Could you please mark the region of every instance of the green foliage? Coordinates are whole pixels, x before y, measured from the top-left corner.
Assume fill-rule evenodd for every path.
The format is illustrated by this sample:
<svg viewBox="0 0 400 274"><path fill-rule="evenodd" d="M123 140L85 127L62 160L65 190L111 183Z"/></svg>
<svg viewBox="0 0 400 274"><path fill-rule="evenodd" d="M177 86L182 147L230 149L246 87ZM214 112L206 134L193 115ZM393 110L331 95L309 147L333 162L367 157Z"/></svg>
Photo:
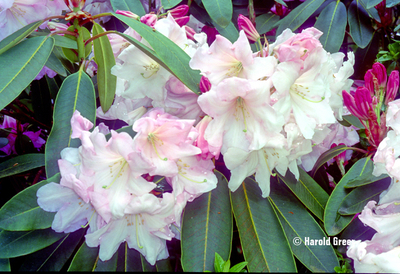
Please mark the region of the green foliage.
<svg viewBox="0 0 400 274"><path fill-rule="evenodd" d="M226 28L231 22L232 15L233 9L231 0L202 0L202 2L207 12L211 18L215 23L217 25L222 28Z"/></svg>
<svg viewBox="0 0 400 274"><path fill-rule="evenodd" d="M45 156L46 155L37 153L35 154L26 154L17 156L4 162L0 163L0 178L11 176L17 174L34 169L34 168L41 167L45 165Z"/></svg>
<svg viewBox="0 0 400 274"><path fill-rule="evenodd" d="M248 262L241 262L231 267L230 268L231 263L229 259L226 261L224 261L222 257L217 253L215 253L214 272L218 273L225 272L247 272L244 268L246 267L247 263ZM210 271L204 271L207 272L212 272Z"/></svg>

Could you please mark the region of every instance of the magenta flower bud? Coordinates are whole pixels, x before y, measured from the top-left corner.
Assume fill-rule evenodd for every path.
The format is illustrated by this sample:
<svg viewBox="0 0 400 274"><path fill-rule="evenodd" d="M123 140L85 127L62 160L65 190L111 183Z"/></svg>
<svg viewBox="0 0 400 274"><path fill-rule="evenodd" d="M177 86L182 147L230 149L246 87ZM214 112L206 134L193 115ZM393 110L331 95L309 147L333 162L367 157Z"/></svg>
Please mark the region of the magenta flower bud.
<svg viewBox="0 0 400 274"><path fill-rule="evenodd" d="M364 80L365 82L364 84L366 88L370 91L371 95L371 96L375 95L374 78L372 71L373 70L368 70L364 76Z"/></svg>
<svg viewBox="0 0 400 274"><path fill-rule="evenodd" d="M143 16L140 19L141 22L153 28L155 24L157 21L157 15L153 14L147 14Z"/></svg>
<svg viewBox="0 0 400 274"><path fill-rule="evenodd" d="M185 17L175 18L176 23L181 27L185 25L189 22L190 18L189 16L183 16Z"/></svg>
<svg viewBox="0 0 400 274"><path fill-rule="evenodd" d="M174 18L177 18L182 17L186 15L189 9L189 6L187 5L180 5L176 7L175 8L168 11Z"/></svg>
<svg viewBox="0 0 400 274"><path fill-rule="evenodd" d="M65 4L69 7L71 11L76 11L76 9L81 10L83 7L85 3L85 0L64 0Z"/></svg>
<svg viewBox="0 0 400 274"><path fill-rule="evenodd" d="M245 33L248 39L251 43L254 43L260 39L260 36L252 22L246 17L240 14L239 13L238 20L238 27L241 32L242 29Z"/></svg>
<svg viewBox="0 0 400 274"><path fill-rule="evenodd" d="M377 78L379 87L384 88L386 87L387 79L387 74L386 69L384 65L378 62L374 64L373 64L372 68L374 76Z"/></svg>
<svg viewBox="0 0 400 274"><path fill-rule="evenodd" d="M200 82L199 87L202 93L208 92L211 88L211 84L208 78L204 76L202 76Z"/></svg>
<svg viewBox="0 0 400 274"><path fill-rule="evenodd" d="M358 87L353 96L343 89L342 93L343 99L344 104L352 114L361 120L368 120L370 116L370 110L372 110L372 98L370 94L369 90L364 87Z"/></svg>
<svg viewBox="0 0 400 274"><path fill-rule="evenodd" d="M395 70L393 70L390 75L389 78L387 85L386 92L385 105L388 105L389 102L393 101L397 94L399 89L399 71Z"/></svg>
<svg viewBox="0 0 400 274"><path fill-rule="evenodd" d="M132 18L136 20L138 20L140 17L139 16L135 14L130 11L117 10L116 13L117 14L118 14L128 17Z"/></svg>
<svg viewBox="0 0 400 274"><path fill-rule="evenodd" d="M192 40L195 41L194 36L196 33L193 29L185 25L184 27L185 29L187 38Z"/></svg>

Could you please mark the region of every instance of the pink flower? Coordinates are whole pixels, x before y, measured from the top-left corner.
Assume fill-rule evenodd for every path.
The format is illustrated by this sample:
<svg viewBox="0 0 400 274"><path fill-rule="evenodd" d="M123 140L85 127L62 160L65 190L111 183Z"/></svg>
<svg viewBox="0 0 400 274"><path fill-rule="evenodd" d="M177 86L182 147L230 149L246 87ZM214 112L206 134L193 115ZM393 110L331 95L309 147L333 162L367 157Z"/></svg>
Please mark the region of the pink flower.
<svg viewBox="0 0 400 274"><path fill-rule="evenodd" d="M153 28L155 24L157 21L157 15L153 14L147 14L143 16L140 19L141 22Z"/></svg>
<svg viewBox="0 0 400 274"><path fill-rule="evenodd" d="M130 11L124 11L118 10L114 13L118 14L123 15L125 16L136 20L140 18L139 16L135 14Z"/></svg>
<svg viewBox="0 0 400 274"><path fill-rule="evenodd" d="M238 27L239 31L242 30L244 31L247 37L251 43L254 43L260 39L260 35L259 34L255 28L254 24L246 17L241 14L239 14L238 19Z"/></svg>

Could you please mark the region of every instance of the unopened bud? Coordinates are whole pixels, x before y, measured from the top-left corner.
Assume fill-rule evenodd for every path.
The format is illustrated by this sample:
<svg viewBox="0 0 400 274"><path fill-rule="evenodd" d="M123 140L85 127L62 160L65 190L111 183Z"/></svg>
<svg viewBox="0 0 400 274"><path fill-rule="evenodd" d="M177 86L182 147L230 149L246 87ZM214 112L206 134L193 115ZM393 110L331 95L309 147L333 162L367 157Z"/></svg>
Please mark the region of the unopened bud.
<svg viewBox="0 0 400 274"><path fill-rule="evenodd" d="M200 82L199 87L202 93L208 92L211 88L211 84L208 78L204 76L202 76Z"/></svg>
<svg viewBox="0 0 400 274"><path fill-rule="evenodd" d="M172 9L167 12L169 13L175 18L177 18L182 17L186 15L189 9L189 6L187 5L180 5Z"/></svg>
<svg viewBox="0 0 400 274"><path fill-rule="evenodd" d="M240 14L239 13L238 20L238 25L239 31L243 30L245 33L248 39L251 43L254 43L260 39L260 36L252 22L246 17Z"/></svg>
<svg viewBox="0 0 400 274"><path fill-rule="evenodd" d="M395 70L393 70L390 75L389 78L387 85L385 103L385 105L388 105L388 103L394 100L398 92L399 88L399 71Z"/></svg>
<svg viewBox="0 0 400 274"><path fill-rule="evenodd" d="M131 12L131 11L118 10L117 9L116 14L119 14L133 19L138 20L139 18L139 16Z"/></svg>
<svg viewBox="0 0 400 274"><path fill-rule="evenodd" d="M194 35L197 33L191 28L185 25L184 27L185 29L187 38L192 40L195 41Z"/></svg>
<svg viewBox="0 0 400 274"><path fill-rule="evenodd" d="M147 14L143 16L140 19L141 22L151 27L155 27L154 26L157 21L157 15L153 14Z"/></svg>
<svg viewBox="0 0 400 274"><path fill-rule="evenodd" d="M189 22L190 18L189 16L183 16L185 17L175 18L176 23L181 27L185 25Z"/></svg>
<svg viewBox="0 0 400 274"><path fill-rule="evenodd" d="M64 0L65 4L68 6L71 11L77 11L82 9L85 4L85 0Z"/></svg>

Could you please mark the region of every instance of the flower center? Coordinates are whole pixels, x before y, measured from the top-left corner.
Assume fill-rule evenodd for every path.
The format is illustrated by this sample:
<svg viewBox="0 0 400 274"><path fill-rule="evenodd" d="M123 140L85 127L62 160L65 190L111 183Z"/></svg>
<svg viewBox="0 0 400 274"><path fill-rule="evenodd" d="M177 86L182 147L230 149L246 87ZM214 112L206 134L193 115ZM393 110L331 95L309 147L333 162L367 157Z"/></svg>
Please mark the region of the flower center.
<svg viewBox="0 0 400 274"><path fill-rule="evenodd" d="M162 158L159 153L156 146L157 141L159 144L157 145L163 145L162 139L161 141L154 133L149 133L147 137L147 139L151 144L156 153L156 154L160 160L166 161L169 159L167 158Z"/></svg>

